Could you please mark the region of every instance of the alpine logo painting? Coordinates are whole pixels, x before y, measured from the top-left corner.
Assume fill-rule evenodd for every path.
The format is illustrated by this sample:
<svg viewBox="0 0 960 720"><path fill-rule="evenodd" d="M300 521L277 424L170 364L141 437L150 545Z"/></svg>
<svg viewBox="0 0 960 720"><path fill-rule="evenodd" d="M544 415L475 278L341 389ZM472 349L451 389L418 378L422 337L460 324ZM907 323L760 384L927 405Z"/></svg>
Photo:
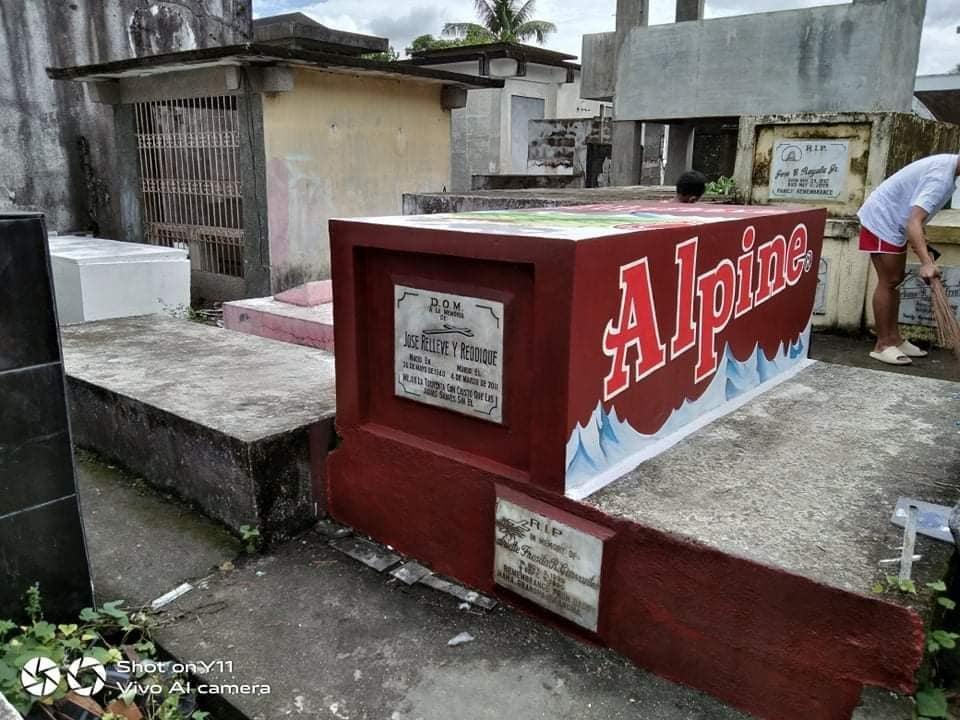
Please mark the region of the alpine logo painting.
<svg viewBox="0 0 960 720"><path fill-rule="evenodd" d="M748 399L806 366L824 218L821 213L786 212L776 215L674 229L670 235L641 233L620 257L604 239L583 253L592 260L599 291L578 314L579 337L596 337L596 351L576 348L582 367L571 376L585 379L573 389L566 459L567 495L584 498L645 460L665 450L703 424L742 405Z"/></svg>

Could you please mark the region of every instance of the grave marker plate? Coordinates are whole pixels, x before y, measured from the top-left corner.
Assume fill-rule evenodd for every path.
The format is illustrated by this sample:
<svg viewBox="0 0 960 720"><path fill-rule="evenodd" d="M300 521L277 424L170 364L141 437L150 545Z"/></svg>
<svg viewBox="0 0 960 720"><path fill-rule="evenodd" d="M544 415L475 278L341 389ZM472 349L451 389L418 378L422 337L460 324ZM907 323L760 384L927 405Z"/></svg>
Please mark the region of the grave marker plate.
<svg viewBox="0 0 960 720"><path fill-rule="evenodd" d="M849 141L826 139L783 139L774 144L770 175L769 198L786 199L810 199L817 200L839 198L845 189L849 165Z"/></svg>
<svg viewBox="0 0 960 720"><path fill-rule="evenodd" d="M395 395L497 423L503 423L503 347L504 307L503 302L400 285L395 285Z"/></svg>
<svg viewBox="0 0 960 720"><path fill-rule="evenodd" d="M932 298L930 289L917 274L920 265L908 265L907 270L907 276L901 288L901 297L899 323L936 327L932 304ZM941 277L951 305L956 309L960 303L960 267L940 267Z"/></svg>
<svg viewBox="0 0 960 720"><path fill-rule="evenodd" d="M592 533L557 519L564 518L584 527L591 525L573 518L562 511L546 506L539 512L504 497L502 488L498 491L495 526L495 579L496 583L589 630L597 631L601 573L604 541L613 533L598 526Z"/></svg>
<svg viewBox="0 0 960 720"><path fill-rule="evenodd" d="M813 310L813 315L826 315L827 311L827 299L829 276L829 258L821 257L818 270L818 279Z"/></svg>

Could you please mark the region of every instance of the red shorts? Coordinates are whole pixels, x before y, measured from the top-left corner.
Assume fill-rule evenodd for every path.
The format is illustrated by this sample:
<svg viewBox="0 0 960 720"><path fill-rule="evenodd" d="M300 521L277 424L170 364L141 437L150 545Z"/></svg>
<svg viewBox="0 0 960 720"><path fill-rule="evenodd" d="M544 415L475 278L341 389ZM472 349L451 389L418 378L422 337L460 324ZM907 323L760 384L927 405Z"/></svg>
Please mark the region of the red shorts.
<svg viewBox="0 0 960 720"><path fill-rule="evenodd" d="M872 232L865 227L861 227L859 238L859 249L864 252L890 254L901 254L905 253L907 248L906 244L902 245L896 245L879 238Z"/></svg>

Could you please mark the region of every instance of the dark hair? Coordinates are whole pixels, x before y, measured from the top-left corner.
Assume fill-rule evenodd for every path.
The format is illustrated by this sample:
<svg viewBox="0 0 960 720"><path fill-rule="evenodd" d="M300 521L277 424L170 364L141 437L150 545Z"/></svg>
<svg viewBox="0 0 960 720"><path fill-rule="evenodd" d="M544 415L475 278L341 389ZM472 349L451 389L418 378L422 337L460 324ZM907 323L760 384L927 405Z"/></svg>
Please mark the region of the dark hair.
<svg viewBox="0 0 960 720"><path fill-rule="evenodd" d="M684 173L679 177L676 188L677 195L692 196L701 196L704 194L707 181L705 175L697 171L692 170Z"/></svg>

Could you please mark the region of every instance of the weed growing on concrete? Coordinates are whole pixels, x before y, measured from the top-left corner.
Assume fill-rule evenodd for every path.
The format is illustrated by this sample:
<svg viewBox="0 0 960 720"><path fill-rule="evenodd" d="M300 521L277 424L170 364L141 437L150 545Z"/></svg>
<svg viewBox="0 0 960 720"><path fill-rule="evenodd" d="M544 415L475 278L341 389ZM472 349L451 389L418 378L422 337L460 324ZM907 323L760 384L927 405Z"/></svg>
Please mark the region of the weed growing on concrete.
<svg viewBox="0 0 960 720"><path fill-rule="evenodd" d="M39 587L35 584L24 594L24 613L30 623L23 625L0 618L0 691L21 715L34 720L56 720L76 716L76 710L94 710L102 720L127 720L134 717L146 720L205 720L210 715L194 709L195 698L167 691L137 697L137 687L170 687L183 679L174 674L153 677L143 672L126 671L124 665L142 664L162 665L153 659L157 649L150 638L150 620L144 612L130 614L122 608L122 601L107 602L98 608L84 608L74 623L55 624L45 621ZM64 712L69 705L75 709L69 715Z"/></svg>
<svg viewBox="0 0 960 720"><path fill-rule="evenodd" d="M247 525L242 525L239 529L242 540L245 544L244 548L247 554L256 554L262 545L262 537L258 529Z"/></svg>
<svg viewBox="0 0 960 720"><path fill-rule="evenodd" d="M735 201L738 195L736 183L732 177L721 176L717 180L707 183L705 190L706 194L728 198Z"/></svg>
<svg viewBox="0 0 960 720"><path fill-rule="evenodd" d="M931 720L951 717L948 699L940 666L939 659L944 652L950 652L956 649L960 635L941 628L932 623L927 633L925 649L926 653L925 662L918 683L918 690L915 696L915 706L914 713L916 720ZM937 617L941 622L945 613L953 611L956 607L956 602L948 596L946 583L942 580L932 583L928 583L926 587L932 594L938 607Z"/></svg>

